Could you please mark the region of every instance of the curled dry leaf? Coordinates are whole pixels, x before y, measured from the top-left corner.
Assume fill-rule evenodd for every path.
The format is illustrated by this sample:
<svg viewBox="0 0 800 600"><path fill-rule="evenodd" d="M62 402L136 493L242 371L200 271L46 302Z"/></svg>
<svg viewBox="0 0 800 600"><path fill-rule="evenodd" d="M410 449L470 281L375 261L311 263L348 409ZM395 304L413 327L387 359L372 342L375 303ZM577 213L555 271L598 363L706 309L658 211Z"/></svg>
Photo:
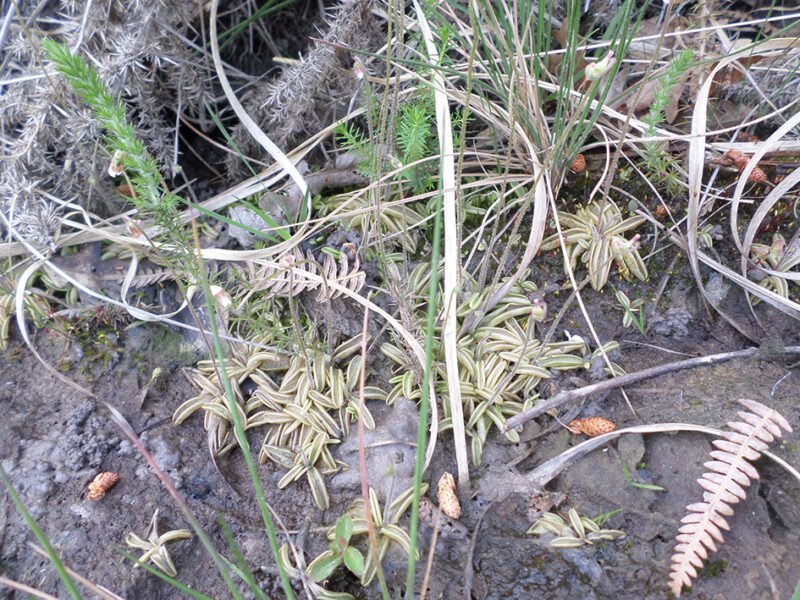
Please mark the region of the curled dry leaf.
<svg viewBox="0 0 800 600"><path fill-rule="evenodd" d="M608 433L614 430L616 426L611 420L601 417L590 417L582 419L576 419L570 422L568 429L575 434L583 434L592 437Z"/></svg>
<svg viewBox="0 0 800 600"><path fill-rule="evenodd" d="M87 495L87 499L92 500L99 500L105 495L106 491L116 483L119 479L118 473L110 472L103 472L96 475L93 481L89 484L89 492Z"/></svg>
<svg viewBox="0 0 800 600"><path fill-rule="evenodd" d="M676 597L680 596L684 586L689 586L702 567L709 551L717 551L716 543L725 542L721 531L730 529L725 517L733 516L733 505L746 497L745 488L750 485L750 481L759 477L758 470L750 463L757 460L772 441L781 437L781 430L788 432L793 431L785 418L776 411L760 403L750 400L738 400L751 412L741 411L737 413L741 420L727 423L731 430L712 443L717 449L709 453L714 460L704 463L708 471L697 481L703 489L703 501L687 505L688 512L681 521L675 552L671 558L670 588Z"/></svg>
<svg viewBox="0 0 800 600"><path fill-rule="evenodd" d="M437 496L442 512L449 517L456 520L460 517L461 507L455 492L456 486L453 476L448 472L444 472L438 483L438 491Z"/></svg>

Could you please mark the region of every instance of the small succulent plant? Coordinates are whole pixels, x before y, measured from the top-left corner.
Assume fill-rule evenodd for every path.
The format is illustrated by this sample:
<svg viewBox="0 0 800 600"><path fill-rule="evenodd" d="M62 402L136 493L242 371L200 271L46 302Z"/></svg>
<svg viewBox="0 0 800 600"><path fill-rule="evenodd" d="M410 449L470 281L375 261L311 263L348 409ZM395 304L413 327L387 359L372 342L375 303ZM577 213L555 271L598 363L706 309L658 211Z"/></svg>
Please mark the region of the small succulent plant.
<svg viewBox="0 0 800 600"><path fill-rule="evenodd" d="M535 295L536 287L532 282L525 281L514 286L501 302L483 317L472 332L463 333L457 343L460 383L467 432L471 439L472 462L476 465L481 464L484 446L489 432L493 426L502 431L508 418L530 408L539 397L536 386L553 376L553 371L588 369L599 351L591 352L586 342L579 336L573 336L565 341L542 344L535 336L536 323L545 317L546 307L542 299ZM414 363L397 345L386 343L381 346L383 353L400 366L400 373L389 380L394 386L386 398L389 405L401 395L412 400L421 396L420 386L413 369ZM435 342L436 367L439 378L437 393L442 399L443 418L440 422L440 432L452 426L448 396L447 376L441 344ZM457 310L457 317L461 319L479 310L488 293L488 289L469 296ZM419 275L423 265L410 274L409 281L418 286L425 286L424 278ZM519 434L511 430L503 433L510 442L519 442ZM607 353L615 348L613 341L604 348ZM622 371L614 364L615 372Z"/></svg>
<svg viewBox="0 0 800 600"><path fill-rule="evenodd" d="M355 196L351 193L335 195L329 199L325 207L320 207L319 215L324 215L333 211L337 210L345 215L342 219L345 228L356 230L366 237L375 230L375 221L378 221L377 226L385 239L409 251L413 251L417 245L419 237L415 230L424 220L424 216L408 204L398 203L389 203L382 205L378 211L374 210L370 203L369 197L365 195Z"/></svg>
<svg viewBox="0 0 800 600"><path fill-rule="evenodd" d="M160 535L158 531L158 509L156 509L144 539L132 532L128 534L125 541L128 546L145 551L133 566L136 568L149 561L166 574L173 578L177 575L177 571L166 547L167 543L181 539L186 539L191 537L190 531L184 529L172 530Z"/></svg>
<svg viewBox="0 0 800 600"><path fill-rule="evenodd" d="M796 235L788 245L782 235L775 233L771 245L753 243L751 247L750 257L753 265L749 271L749 275L763 287L776 293L785 298L789 298L789 286L787 278L781 277L778 273L796 273L793 269L800 263L800 239ZM765 273L764 269L778 272L774 274ZM759 303L760 299L753 298L753 304Z"/></svg>
<svg viewBox="0 0 800 600"><path fill-rule="evenodd" d="M219 456L231 450L237 443L234 437L233 422L225 396L225 389L218 369L213 360L203 360L198 363L196 368L188 372L188 379L199 393L181 404L173 415L173 424L179 425L196 411L200 409L204 410L204 427L209 432L208 441L209 449L213 456ZM232 355L225 362L225 367L232 386L237 405L245 430L265 423L262 417L256 413L264 405L256 398L245 401L240 385L249 378L257 377L262 373L267 376L265 370L282 364L278 353L240 344L232 344ZM270 340L259 339L254 341L264 344Z"/></svg>
<svg viewBox="0 0 800 600"><path fill-rule="evenodd" d="M546 511L526 533L532 535L540 535L553 534L557 536L548 542L552 548L576 548L586 545L591 545L595 542L605 540L609 541L623 538L627 535L622 530L603 529L593 520L585 517L581 517L575 509L571 508L568 512L569 525L560 515Z"/></svg>
<svg viewBox="0 0 800 600"><path fill-rule="evenodd" d="M317 505L324 510L330 505L323 475L335 473L340 467L331 454L330 447L338 443L348 433L351 421L358 416L357 390L361 363L360 354L356 354L361 338L357 336L337 347L331 356L314 346L311 338L305 341L305 352L298 352L288 362L276 353L236 344L232 356L226 360L226 366L245 430L267 425L267 432L259 453L260 463L271 461L289 470L277 485L282 488L305 476ZM231 417L222 383L212 361L200 361L195 369L191 371L190 379L200 393L182 404L175 412L172 420L178 425L199 408L205 412L205 426L209 434L210 451L216 456L236 446ZM366 387L365 398L385 400L386 393L376 387ZM241 388L247 379L257 386L249 399L245 399ZM373 416L365 409L364 418L367 428L375 428ZM279 385L273 378L273 373L283 374ZM349 359L344 370L337 365ZM258 339L262 345L269 340Z"/></svg>
<svg viewBox="0 0 800 600"><path fill-rule="evenodd" d="M607 282L610 272L612 262L616 262L621 275L627 280L634 276L642 281L648 277L646 266L638 252L640 235L636 234L629 241L622 234L642 224L646 219L638 215L623 219L619 209L614 202L608 201L602 204L595 203L579 208L575 214L559 211L558 218L563 228L562 233L568 253L569 262L572 268L576 268L578 259L587 264L592 288L599 291ZM560 247L559 236L555 234L544 240L541 246L542 250L550 250Z"/></svg>

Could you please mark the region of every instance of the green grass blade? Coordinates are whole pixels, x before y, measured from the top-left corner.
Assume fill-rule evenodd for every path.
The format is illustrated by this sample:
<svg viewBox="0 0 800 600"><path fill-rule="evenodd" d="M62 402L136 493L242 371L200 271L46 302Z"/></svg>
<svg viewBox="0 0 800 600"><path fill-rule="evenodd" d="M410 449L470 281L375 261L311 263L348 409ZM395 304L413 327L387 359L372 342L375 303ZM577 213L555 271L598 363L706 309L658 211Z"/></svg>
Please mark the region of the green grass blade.
<svg viewBox="0 0 800 600"><path fill-rule="evenodd" d="M81 596L75 584L53 548L50 544L46 536L27 509L24 503L16 491L1 464L0 466L0 476L10 496L14 502L18 510L37 539L46 552L73 600L81 600Z"/></svg>
<svg viewBox="0 0 800 600"><path fill-rule="evenodd" d="M421 491L424 461L424 456L427 440L430 380L433 375L432 370L436 316L438 312L437 304L438 270L442 229L442 200L443 196L440 177L435 210L435 215L431 259L431 275L429 285L425 347L426 356L420 402L415 466L413 499L410 529L410 543L409 558L406 581L405 600L414 600L415 560L419 524L419 506Z"/></svg>
<svg viewBox="0 0 800 600"><path fill-rule="evenodd" d="M199 213L224 222L232 227L236 227L253 234L273 242L280 242L277 239L264 232L248 226L202 206L194 203L182 197L178 197L179 201L195 210ZM277 223L262 212L259 216L263 218L271 227L276 227L275 231L280 234L283 239L289 239L290 236ZM253 206L248 203L247 206L256 212Z"/></svg>
<svg viewBox="0 0 800 600"><path fill-rule="evenodd" d="M214 599L197 591L176 579L169 576L146 563L142 563L138 565L147 571L165 581L176 588L190 596L199 600L214 600ZM134 563L137 563L137 558L117 546L117 551Z"/></svg>
<svg viewBox="0 0 800 600"><path fill-rule="evenodd" d="M286 572L280 559L278 542L273 521L265 498L256 467L244 429L240 414L236 409L235 398L225 364L225 359L216 318L216 312L205 265L200 261L199 275L205 298L212 334L214 354L225 391L226 403L233 420L235 435L244 456L253 484L267 532L270 544L281 578L285 594L289 600L294 600L293 592ZM199 256L199 241L197 234L196 227L193 227L195 238L195 243Z"/></svg>
<svg viewBox="0 0 800 600"><path fill-rule="evenodd" d="M244 560L240 550L233 537L227 524L221 515L217 513L217 521L221 528L230 548L234 554L238 568L235 570L248 585L255 596L261 600L269 600L269 597L258 587L252 574ZM235 566L231 565L232 569Z"/></svg>

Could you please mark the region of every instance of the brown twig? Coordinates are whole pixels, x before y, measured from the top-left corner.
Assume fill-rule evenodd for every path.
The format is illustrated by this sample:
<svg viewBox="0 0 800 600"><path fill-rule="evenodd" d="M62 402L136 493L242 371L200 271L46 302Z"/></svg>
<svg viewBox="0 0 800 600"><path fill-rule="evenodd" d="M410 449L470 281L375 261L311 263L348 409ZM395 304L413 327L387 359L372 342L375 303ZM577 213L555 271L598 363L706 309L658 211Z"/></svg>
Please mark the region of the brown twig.
<svg viewBox="0 0 800 600"><path fill-rule="evenodd" d="M434 510L434 523L432 536L426 562L426 566L421 586L419 600L426 600L427 590L432 569L434 557L442 520L442 513L441 509Z"/></svg>
<svg viewBox="0 0 800 600"><path fill-rule="evenodd" d="M668 373L701 366L709 366L737 358L745 358L755 355L761 348L752 347L747 349L679 361L653 367L640 371L609 379L573 390L564 391L560 392L548 400L507 420L504 431L509 431L548 411L573 401L584 398L592 394L614 389ZM778 354L800 354L800 346L787 346L780 349Z"/></svg>
<svg viewBox="0 0 800 600"><path fill-rule="evenodd" d="M473 562L474 552L483 520L493 503L489 502L481 513L476 524L475 528L467 553L465 565L464 580L464 598L472 598L472 585L474 573Z"/></svg>

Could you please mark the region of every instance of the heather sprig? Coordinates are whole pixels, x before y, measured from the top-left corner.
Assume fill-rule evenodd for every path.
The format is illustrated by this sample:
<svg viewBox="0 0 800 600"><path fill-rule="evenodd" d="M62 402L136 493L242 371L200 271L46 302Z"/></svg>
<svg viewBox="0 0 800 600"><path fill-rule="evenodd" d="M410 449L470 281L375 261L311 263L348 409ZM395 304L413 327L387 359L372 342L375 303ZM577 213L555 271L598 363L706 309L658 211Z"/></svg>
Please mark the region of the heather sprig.
<svg viewBox="0 0 800 600"><path fill-rule="evenodd" d="M671 61L656 91L648 113L641 119L647 126L645 137L654 137L656 133L656 128L665 121L665 111L673 99L671 95L673 88L679 84L684 74L691 66L694 55L692 49L686 49ZM676 185L677 179L671 157L664 152L661 143L654 141L647 141L645 145L643 155L646 168L650 175L668 184Z"/></svg>
<svg viewBox="0 0 800 600"><path fill-rule="evenodd" d="M663 123L665 110L672 101L671 93L673 88L679 84L684 73L690 68L694 55L693 50L687 49L679 54L667 67L667 71L661 80L661 84L654 94L649 113L641 119L649 126L646 133L649 137L655 135L655 131L657 126Z"/></svg>
<svg viewBox="0 0 800 600"><path fill-rule="evenodd" d="M185 240L176 210L179 198L164 187L156 161L147 152L126 115L124 106L119 96L115 97L93 67L80 55L73 55L65 44L58 43L51 39L45 39L42 43L48 57L78 95L92 108L94 115L106 131L106 144L111 153L118 151L135 193L132 199L138 210L153 218L155 222L179 249Z"/></svg>

